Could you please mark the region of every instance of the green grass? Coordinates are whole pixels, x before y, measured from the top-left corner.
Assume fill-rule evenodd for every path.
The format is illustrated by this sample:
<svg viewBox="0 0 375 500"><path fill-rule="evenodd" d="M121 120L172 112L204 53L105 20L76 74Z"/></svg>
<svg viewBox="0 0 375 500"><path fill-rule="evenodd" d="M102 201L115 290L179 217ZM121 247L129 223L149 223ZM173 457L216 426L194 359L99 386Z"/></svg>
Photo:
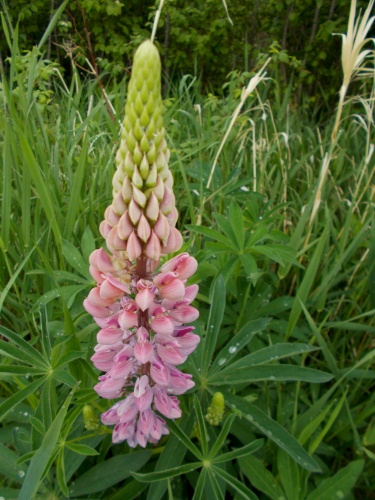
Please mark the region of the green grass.
<svg viewBox="0 0 375 500"><path fill-rule="evenodd" d="M283 101L279 108L272 98L274 81L249 96L219 155L212 181L207 188L211 168L237 105L240 81L232 78L225 97L201 96L198 83L187 77L170 90L165 114L180 220L186 247L198 260L200 318L195 329L203 337L198 349L185 366L194 376L197 397L182 397L183 417L158 447L129 453L126 445L111 446L109 428L85 425L82 408L88 404L97 417L108 406L92 389L98 375L90 364L97 329L81 306L93 283L87 271L89 253L103 243L97 228L111 199L111 183L120 125L111 121L96 83L82 78L76 69L70 87L51 71L49 101L43 100L43 83L37 76L42 60L36 49L26 65L11 65L0 86L1 201L0 272L0 408L3 427L0 431L0 496L26 498L63 498L69 495L96 498L186 498L196 497L223 498L226 490L234 498L285 498L290 499L371 498L374 468L374 377L375 249L372 127L373 97L364 86L361 101L352 100L344 106L338 138L331 141L335 116L321 123ZM213 393L219 390L226 396L226 419L217 429L203 421ZM121 122L126 93L126 81L110 84L108 94ZM17 54L17 34L6 25L15 58Z"/></svg>

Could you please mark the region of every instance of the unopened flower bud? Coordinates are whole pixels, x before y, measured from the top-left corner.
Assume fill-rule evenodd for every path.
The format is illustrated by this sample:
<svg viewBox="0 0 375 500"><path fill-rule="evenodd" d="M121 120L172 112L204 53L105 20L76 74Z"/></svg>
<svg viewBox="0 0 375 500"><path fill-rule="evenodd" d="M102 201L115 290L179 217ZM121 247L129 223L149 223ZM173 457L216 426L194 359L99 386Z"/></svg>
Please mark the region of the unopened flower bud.
<svg viewBox="0 0 375 500"><path fill-rule="evenodd" d="M225 406L225 402L223 394L221 392L217 392L213 394L211 405L208 407L206 416L205 417L207 422L211 425L216 426L220 424L223 419L224 412Z"/></svg>

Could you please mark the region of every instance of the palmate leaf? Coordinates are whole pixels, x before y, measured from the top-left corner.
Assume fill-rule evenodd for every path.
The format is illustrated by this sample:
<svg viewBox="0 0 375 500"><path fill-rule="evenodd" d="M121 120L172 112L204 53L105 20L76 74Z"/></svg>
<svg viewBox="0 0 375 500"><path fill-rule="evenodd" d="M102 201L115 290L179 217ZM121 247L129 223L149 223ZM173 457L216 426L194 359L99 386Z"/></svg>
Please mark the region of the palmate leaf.
<svg viewBox="0 0 375 500"><path fill-rule="evenodd" d="M285 245L273 244L267 244L265 245L260 245L248 247L247 250L254 255L262 255L269 258L274 261L283 266L288 263L301 267L299 263L295 256L295 251Z"/></svg>
<svg viewBox="0 0 375 500"><path fill-rule="evenodd" d="M234 245L232 241L218 231L207 227L195 225L186 225L187 229L191 231L199 233L225 245L230 252L237 253L239 249Z"/></svg>
<svg viewBox="0 0 375 500"><path fill-rule="evenodd" d="M241 482L231 475L225 471L213 465L211 466L212 470L217 476L222 478L229 485L243 498L247 500L257 500L258 498L256 494L254 493Z"/></svg>
<svg viewBox="0 0 375 500"><path fill-rule="evenodd" d="M217 223L221 230L228 239L230 241L235 244L237 240L237 244L238 243L238 241L235 234L234 229L228 219L223 215L215 213L214 216ZM237 245L237 249L236 252L237 252L241 249Z"/></svg>
<svg viewBox="0 0 375 500"><path fill-rule="evenodd" d="M73 244L67 240L62 240L62 251L64 256L67 261L78 273L87 278L91 283L92 279L88 271L88 266L86 262L81 254Z"/></svg>
<svg viewBox="0 0 375 500"><path fill-rule="evenodd" d="M20 359L21 361L30 363L32 365L36 365L42 368L49 368L49 361L44 358L30 343L26 341L18 334L0 325L0 335L15 343L18 349L18 355L17 359ZM2 341L2 349L6 352L8 346L9 350L13 345Z"/></svg>

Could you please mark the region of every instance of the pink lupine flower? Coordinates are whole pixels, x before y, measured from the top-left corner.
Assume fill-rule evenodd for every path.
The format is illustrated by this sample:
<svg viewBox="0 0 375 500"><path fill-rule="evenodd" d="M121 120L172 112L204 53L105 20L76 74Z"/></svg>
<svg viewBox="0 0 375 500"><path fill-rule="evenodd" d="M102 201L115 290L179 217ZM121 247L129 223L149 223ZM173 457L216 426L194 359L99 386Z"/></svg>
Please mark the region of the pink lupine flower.
<svg viewBox="0 0 375 500"><path fill-rule="evenodd" d="M94 388L99 395L106 399L122 398L101 416L104 425L114 425L112 439L114 443L127 442L130 447L145 446L149 443L155 444L169 431L162 416L172 420L182 415L177 396L194 387L192 376L177 369L196 348L201 338L193 332L195 327L182 325L197 320L199 313L191 304L198 292L198 285L187 285L187 281L197 270L197 261L186 252L180 254L161 264L160 259L179 250L183 242L180 231L175 227L178 217L173 190L173 177L168 167L169 153L162 124L162 103L160 95L160 60L157 50L149 40L138 47L129 86L121 144L116 156L117 169L113 179L113 201L104 212L104 219L99 228L109 252L101 248L90 255L90 274L97 283L84 302L84 307L101 328L97 335L98 344L91 359L95 367L104 372Z"/></svg>

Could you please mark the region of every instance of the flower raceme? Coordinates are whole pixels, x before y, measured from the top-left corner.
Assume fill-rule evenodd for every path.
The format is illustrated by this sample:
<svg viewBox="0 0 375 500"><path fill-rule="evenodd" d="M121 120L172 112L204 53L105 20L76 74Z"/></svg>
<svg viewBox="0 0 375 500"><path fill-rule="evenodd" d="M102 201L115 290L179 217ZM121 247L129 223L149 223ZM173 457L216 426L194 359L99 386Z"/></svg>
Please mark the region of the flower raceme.
<svg viewBox="0 0 375 500"><path fill-rule="evenodd" d="M183 325L197 319L199 313L191 304L198 292L198 285L185 285L197 268L197 261L186 253L182 253L167 261L160 267L160 258L180 249L183 237L175 226L178 217L173 190L173 179L168 166L169 155L163 126L160 81L161 68L159 54L152 42L146 41L140 45L135 55L125 111L121 144L116 156L117 169L113 179L113 202L105 211L105 218L99 227L109 252L100 247L90 255L90 273L97 283L84 302L84 307L101 328L97 335L98 342L91 360L97 368L105 373L94 388L101 397L108 399L123 398L102 415L102 423L114 426L113 443L126 441L132 447L138 445L145 447L147 442L156 443L168 432L164 418L177 419L182 415L177 397L194 386L191 375L184 373L177 368L195 349L201 338L193 332L195 327Z"/></svg>

